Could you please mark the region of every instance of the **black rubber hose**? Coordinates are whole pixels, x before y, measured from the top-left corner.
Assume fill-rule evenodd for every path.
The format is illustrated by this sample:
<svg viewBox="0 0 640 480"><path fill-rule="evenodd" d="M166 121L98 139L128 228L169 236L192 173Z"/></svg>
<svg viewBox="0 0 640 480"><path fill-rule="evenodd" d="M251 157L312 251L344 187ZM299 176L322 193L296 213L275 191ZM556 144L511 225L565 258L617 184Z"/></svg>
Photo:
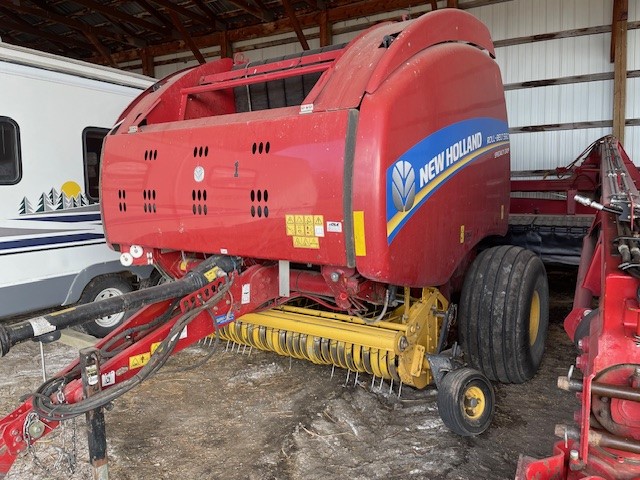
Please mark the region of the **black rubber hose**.
<svg viewBox="0 0 640 480"><path fill-rule="evenodd" d="M220 301L232 286L232 279L227 279L227 283L222 286L214 296L202 305L181 315L176 321L167 335L151 356L148 363L141 368L137 373L128 379L109 388L101 391L92 396L71 404L63 403L54 403L50 397L72 379L77 377L77 373L73 372L61 377L51 379L41 385L37 392L33 394L32 403L34 411L42 418L55 421L60 421L72 418L107 404L124 394L151 376L164 365L172 353L179 340L179 333L203 311L207 310Z"/></svg>
<svg viewBox="0 0 640 480"><path fill-rule="evenodd" d="M238 263L236 258L223 256L213 256L204 260L196 267L179 280L95 302L90 303L30 319L9 325L0 325L0 356L5 356L13 346L21 342L99 318L132 309L139 309L147 305L169 299L182 297L202 288L212 280L211 275L215 275L215 268L219 268L227 273L238 267Z"/></svg>

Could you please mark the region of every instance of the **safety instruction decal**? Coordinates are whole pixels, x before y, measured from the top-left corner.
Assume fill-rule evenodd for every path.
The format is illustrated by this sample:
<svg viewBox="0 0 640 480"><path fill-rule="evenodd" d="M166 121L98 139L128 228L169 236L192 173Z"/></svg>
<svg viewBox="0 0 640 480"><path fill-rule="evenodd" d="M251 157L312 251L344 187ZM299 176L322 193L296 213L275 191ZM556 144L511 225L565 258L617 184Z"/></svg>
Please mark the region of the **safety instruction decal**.
<svg viewBox="0 0 640 480"><path fill-rule="evenodd" d="M320 249L319 237L325 237L324 222L324 215L287 214L285 217L286 235L292 237L293 248Z"/></svg>
<svg viewBox="0 0 640 480"><path fill-rule="evenodd" d="M151 356L150 352L140 354L129 357L129 369L131 370L143 367L145 365L149 362Z"/></svg>

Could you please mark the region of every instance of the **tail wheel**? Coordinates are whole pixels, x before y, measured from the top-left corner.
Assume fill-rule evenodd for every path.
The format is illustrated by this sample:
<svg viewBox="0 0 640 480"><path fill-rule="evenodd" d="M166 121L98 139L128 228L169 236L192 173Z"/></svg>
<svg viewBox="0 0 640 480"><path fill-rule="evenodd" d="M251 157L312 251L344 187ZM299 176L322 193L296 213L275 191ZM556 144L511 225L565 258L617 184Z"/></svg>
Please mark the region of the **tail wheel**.
<svg viewBox="0 0 640 480"><path fill-rule="evenodd" d="M455 433L462 436L472 436L482 434L489 426L494 416L495 398L493 388L488 379L478 371L470 368L462 368L446 374L442 380L438 388L437 404L441 418L446 426Z"/></svg>
<svg viewBox="0 0 640 480"><path fill-rule="evenodd" d="M513 246L500 246L483 251L473 263L465 279L460 302L458 336L468 364L485 374L490 380L506 383L522 383L533 377L539 368L543 355L548 326L549 293L545 269L541 260L528 250Z"/></svg>
<svg viewBox="0 0 640 480"><path fill-rule="evenodd" d="M114 275L108 275L95 278L89 283L85 289L79 303L88 303L102 300L134 291L132 285L120 276ZM84 329L91 335L101 338L107 335L129 317L131 313L126 311L99 318L83 324Z"/></svg>

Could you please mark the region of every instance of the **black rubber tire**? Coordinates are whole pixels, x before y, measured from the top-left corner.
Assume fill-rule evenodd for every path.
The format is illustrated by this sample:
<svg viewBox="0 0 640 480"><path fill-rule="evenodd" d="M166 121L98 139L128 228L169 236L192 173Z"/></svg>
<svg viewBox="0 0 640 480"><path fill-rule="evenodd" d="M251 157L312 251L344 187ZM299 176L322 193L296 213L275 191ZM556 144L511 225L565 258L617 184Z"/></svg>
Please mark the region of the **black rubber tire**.
<svg viewBox="0 0 640 480"><path fill-rule="evenodd" d="M522 383L532 378L538 370L543 356L548 327L549 303L549 292L545 268L540 258L528 250L514 246L499 246L484 251L478 255L466 275L460 300L458 337L468 364L485 374L490 380L505 383Z"/></svg>
<svg viewBox="0 0 640 480"><path fill-rule="evenodd" d="M103 275L94 279L86 286L79 303L89 303L95 301L103 292L108 291L112 294L123 294L133 291L132 285L125 279L118 275ZM100 320L94 320L87 322L82 325L86 332L96 337L100 338L104 337L124 322L127 318L131 316L132 312L125 311L117 321L109 322L105 326L105 322Z"/></svg>
<svg viewBox="0 0 640 480"><path fill-rule="evenodd" d="M469 368L460 368L446 374L438 387L437 402L440 416L444 424L453 432L462 436L474 436L483 433L491 424L495 410L495 397L493 388L489 380L479 371ZM483 402L476 405L469 405L470 398L482 398ZM481 392L481 395L469 395L473 393ZM478 409L477 413L469 409Z"/></svg>

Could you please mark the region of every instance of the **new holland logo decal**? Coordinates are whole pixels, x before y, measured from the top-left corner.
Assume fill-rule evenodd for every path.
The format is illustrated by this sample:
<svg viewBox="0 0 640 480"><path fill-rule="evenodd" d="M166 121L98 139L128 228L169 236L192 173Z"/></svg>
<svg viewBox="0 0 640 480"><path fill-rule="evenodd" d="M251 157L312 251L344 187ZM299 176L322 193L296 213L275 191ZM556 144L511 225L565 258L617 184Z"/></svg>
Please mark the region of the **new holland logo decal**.
<svg viewBox="0 0 640 480"><path fill-rule="evenodd" d="M509 139L508 126L506 122L490 118L475 118L451 125L431 134L406 151L386 172L386 192L387 232L388 244L392 241L406 223L427 199L444 183L459 171L478 158L496 150L502 155L508 153Z"/></svg>
<svg viewBox="0 0 640 480"><path fill-rule="evenodd" d="M415 171L409 162L400 159L393 167L392 180L392 196L394 205L397 211L402 212L406 212L410 210L414 203L415 197Z"/></svg>

